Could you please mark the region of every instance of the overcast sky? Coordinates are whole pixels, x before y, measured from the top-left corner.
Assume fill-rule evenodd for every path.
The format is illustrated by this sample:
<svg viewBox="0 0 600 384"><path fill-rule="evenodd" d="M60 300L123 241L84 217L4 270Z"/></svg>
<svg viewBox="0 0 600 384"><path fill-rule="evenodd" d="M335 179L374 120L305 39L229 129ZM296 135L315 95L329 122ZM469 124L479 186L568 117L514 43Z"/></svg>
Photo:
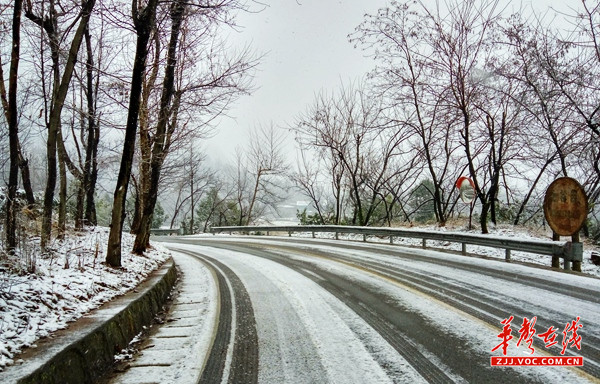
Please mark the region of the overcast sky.
<svg viewBox="0 0 600 384"><path fill-rule="evenodd" d="M258 54L265 53L254 81L257 89L251 96L244 96L234 104L229 114L233 118L223 118L218 126L217 135L207 143L207 150L212 158L222 153L232 157L236 145L244 145L249 130L254 126L271 124L283 126L290 122L313 101L315 94L322 90L330 90L361 77L373 67L373 61L364 57L361 51L355 48L348 42L347 37L362 20L365 13L374 13L380 7L386 4L385 0L355 1L307 0L275 0L260 13L241 13L236 19L243 32L230 34L227 40L229 44L241 46L248 43Z"/></svg>
<svg viewBox="0 0 600 384"><path fill-rule="evenodd" d="M277 126L287 126L314 100L314 96L322 90L331 91L339 87L342 82L346 84L360 78L374 67L374 60L365 57L363 52L348 42L347 36L364 18L365 13L373 14L390 1L384 0L272 0L260 13L240 13L237 20L242 32L231 32L226 41L233 46L249 45L259 54L265 54L255 78L256 91L250 96L244 96L234 104L228 113L232 118L223 118L218 126L216 135L205 144L208 154L215 161L224 155L226 162L233 157L236 146L243 146L247 141L249 129L258 125L267 126L272 123ZM542 10L551 5L565 7L566 0L533 0L533 7Z"/></svg>

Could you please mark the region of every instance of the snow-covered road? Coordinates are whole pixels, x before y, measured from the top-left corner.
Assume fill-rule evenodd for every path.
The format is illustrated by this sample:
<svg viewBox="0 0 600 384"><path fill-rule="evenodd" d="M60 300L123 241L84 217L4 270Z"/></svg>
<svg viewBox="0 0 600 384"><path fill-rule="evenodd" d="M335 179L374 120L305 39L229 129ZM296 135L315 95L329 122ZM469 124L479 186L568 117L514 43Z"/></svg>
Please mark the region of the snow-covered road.
<svg viewBox="0 0 600 384"><path fill-rule="evenodd" d="M600 279L497 261L394 246L303 239L265 238L205 237L200 239L187 239L166 245L173 250L197 257L206 266L205 275L216 276L218 289L210 304L220 313L212 348L198 361L205 361L203 382L322 383L517 382L597 382L600 375ZM584 367L491 367L490 356L503 356L502 348L491 350L501 342L502 320L514 316L511 326L513 339L508 341L507 356L559 356L561 351L565 325L579 319L580 350L573 342L567 345L565 356L583 356ZM524 342L517 348L523 318L531 319L537 317L532 355ZM536 336L555 327L557 345L547 348L543 339Z"/></svg>

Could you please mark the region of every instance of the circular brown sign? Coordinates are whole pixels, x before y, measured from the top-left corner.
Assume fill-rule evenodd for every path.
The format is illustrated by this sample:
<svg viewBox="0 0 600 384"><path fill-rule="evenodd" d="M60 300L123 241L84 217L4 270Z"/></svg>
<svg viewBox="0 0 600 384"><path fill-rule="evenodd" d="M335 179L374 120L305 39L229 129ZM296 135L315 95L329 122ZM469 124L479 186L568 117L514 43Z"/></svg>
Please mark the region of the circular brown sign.
<svg viewBox="0 0 600 384"><path fill-rule="evenodd" d="M578 232L586 220L588 209L588 201L582 186L574 179L567 177L563 177L557 179L551 183L546 192L543 205L545 218L552 229L555 233L561 236L569 236Z"/></svg>

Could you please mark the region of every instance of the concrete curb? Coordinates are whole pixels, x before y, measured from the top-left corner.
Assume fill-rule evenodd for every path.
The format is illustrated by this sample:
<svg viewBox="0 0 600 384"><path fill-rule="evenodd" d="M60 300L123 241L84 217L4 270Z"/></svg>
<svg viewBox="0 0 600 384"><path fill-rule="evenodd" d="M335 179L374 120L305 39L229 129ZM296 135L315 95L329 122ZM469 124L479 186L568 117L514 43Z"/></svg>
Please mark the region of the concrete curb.
<svg viewBox="0 0 600 384"><path fill-rule="evenodd" d="M150 324L156 314L162 309L177 278L175 264L172 257L153 273L133 291L106 304L80 319L66 330L59 332L55 338L47 342L40 342L38 348L32 351L32 355L24 357L25 364L10 367L0 375L0 379L3 383L32 384L94 383L113 363L115 354L127 347L129 343L145 326Z"/></svg>

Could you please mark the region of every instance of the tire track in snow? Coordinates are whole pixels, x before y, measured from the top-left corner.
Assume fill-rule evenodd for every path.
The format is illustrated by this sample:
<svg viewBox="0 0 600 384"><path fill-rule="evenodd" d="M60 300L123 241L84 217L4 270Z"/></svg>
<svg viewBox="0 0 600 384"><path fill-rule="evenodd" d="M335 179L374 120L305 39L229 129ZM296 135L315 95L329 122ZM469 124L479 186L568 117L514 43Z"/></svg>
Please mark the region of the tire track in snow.
<svg viewBox="0 0 600 384"><path fill-rule="evenodd" d="M367 245L347 241L343 243L343 250L350 250L365 251L412 261L420 261L426 263L432 263L432 258L427 256L420 255L413 251L416 248L398 245L399 250L391 249L387 244L371 243ZM459 262L454 260L437 258L434 260L437 265L455 268L491 277L501 278L509 282L520 283L524 276L499 269L470 264L467 260L480 259L479 257L460 255L461 258L464 258L465 262ZM527 285L533 287L543 289L552 292L566 295L600 305L600 296L597 291L583 287L575 287L571 285L561 284L549 285L547 279L540 278L533 276L527 276ZM290 243L302 244L311 247L311 252L323 245L329 247L339 246L340 244L326 243L320 244L310 240L292 238L284 241ZM265 237L266 242L281 242L281 239L273 239ZM547 269L544 267L536 264L530 266L534 268ZM491 259L499 263L506 263L501 259ZM428 251L434 252L443 253L443 250L437 250L433 249ZM572 273L558 270L552 273ZM600 285L600 279L596 279ZM291 249L297 249L297 246ZM448 254L454 254L449 251ZM253 243L246 243L250 245Z"/></svg>
<svg viewBox="0 0 600 384"><path fill-rule="evenodd" d="M364 320L388 342L420 375L430 383L441 384L452 383L464 381L457 375L449 374L450 368L444 367L442 362L436 359L434 355L424 352L424 348L420 348L418 343L406 336L406 332L399 332L398 324L383 312L389 312L383 298L379 295L359 289L363 293L358 297L350 292L356 293L356 286L353 282L347 281L334 274L323 275L323 271L312 266L308 268L307 264L286 258L271 252L226 244L225 248L271 260L288 267L302 274L323 287L351 309ZM385 304L376 311L368 309L379 302ZM419 326L420 321L409 321L410 326ZM368 307L364 304L368 302Z"/></svg>
<svg viewBox="0 0 600 384"><path fill-rule="evenodd" d="M212 247L202 251L229 265L243 281L255 302L255 314L258 321L260 356L259 382L268 383L422 383L426 382L408 362L400 356L381 336L350 308L314 281L286 266L263 257L257 257L246 252L240 253L227 249ZM281 354L279 358L272 356L273 352Z"/></svg>
<svg viewBox="0 0 600 384"><path fill-rule="evenodd" d="M421 317L408 308L398 308L393 298L379 292L375 288L364 285L357 286L356 281L331 273L316 265L305 260L307 253L314 253L314 249L308 252L304 249L288 248L289 253L283 255L279 252L272 252L271 249L281 247L254 243L237 243L215 243L215 246L252 254L278 262L299 272L321 285L350 307L383 336L416 368L421 369L419 372L431 382L450 382L461 381L461 377L452 374L446 367L442 373L436 372L437 365L441 363L447 367L458 367L458 373L471 382L535 382L536 378L529 375L522 376L518 371L502 369L492 369L489 365L489 356L474 356L470 349L461 345L462 340L447 334ZM331 260L339 259L340 255L330 252L321 252L321 257ZM366 271L374 269L368 267L360 268ZM396 278L391 277L389 279L404 283ZM427 353L428 349L435 350L435 353ZM298 255L302 259L289 258ZM442 360L435 361L436 356ZM381 276L380 272L372 272Z"/></svg>
<svg viewBox="0 0 600 384"><path fill-rule="evenodd" d="M225 381L232 384L246 383L253 384L258 382L258 340L253 309L247 290L237 275L228 267L215 259L197 252L180 249L175 249L179 252L184 253L202 260L216 275L219 291L219 320L213 344L200 379L200 383L213 383Z"/></svg>
<svg viewBox="0 0 600 384"><path fill-rule="evenodd" d="M523 303L509 301L494 297L483 292L482 288L473 286L463 291L457 290L455 285L448 281L448 277L412 270L408 272L397 266L374 260L360 260L355 257L323 251L311 248L311 253L325 258L336 260L363 268L394 279L401 283L426 294L448 304L489 324L498 327L499 321L512 315L517 319L532 316L532 312L523 312ZM575 356L583 356L587 364L578 369L600 378L600 337L585 326L578 332L586 342L581 350L572 351L567 349L566 353ZM540 288L542 286L556 293L564 294L568 292L583 301L590 301L594 304L600 298L591 295L591 290L574 291L567 286L559 284L549 285L547 280L542 284L544 280L528 277L527 282L532 278L534 287ZM513 283L523 284L522 276L491 269L487 269L486 275ZM550 320L538 317L537 328L545 330L551 326L562 325L554 321L561 316L556 316ZM551 350L546 350L542 340L534 339L534 347L557 357L560 350L558 346ZM459 263L447 261L448 266L475 273L475 267ZM295 251L294 247L277 246L276 248ZM426 262L423 257L416 257L421 261Z"/></svg>
<svg viewBox="0 0 600 384"><path fill-rule="evenodd" d="M526 317L530 318L532 313L549 312L547 307L537 306L537 311L532 311L530 306L525 312L523 303L493 297L493 293L480 287L467 285L468 289L463 286L458 286L463 290L457 290L457 286L442 276L413 271L409 273L385 264L374 262L360 262L348 257L336 256L341 260L372 270L385 276L391 277L413 288L426 293L430 296L445 302L458 309L488 323L493 326L497 326L501 320L512 315L517 319ZM592 331L591 333L585 326L578 332L585 341L583 349L575 351L567 350L567 355L583 356L587 363L580 369L595 376L600 377L600 350L600 337ZM541 330L545 330L552 326L561 326L560 316L551 313L545 318L538 315L536 327ZM535 338L533 344L536 349L543 350L554 356L558 356L561 348L557 346L551 350L546 350L542 339Z"/></svg>
<svg viewBox="0 0 600 384"><path fill-rule="evenodd" d="M319 349L306 326L297 311L297 304L286 295L285 288L289 289L288 282L281 276L269 272L253 265L249 266L238 259L237 254L227 251L235 261L222 259L217 253L211 253L217 249L212 248L205 252L227 264L235 271L245 285L250 295L254 300L253 304L257 327L259 346L259 371L258 380L262 383L303 383L324 384L328 382L328 373L322 362L318 353Z"/></svg>

